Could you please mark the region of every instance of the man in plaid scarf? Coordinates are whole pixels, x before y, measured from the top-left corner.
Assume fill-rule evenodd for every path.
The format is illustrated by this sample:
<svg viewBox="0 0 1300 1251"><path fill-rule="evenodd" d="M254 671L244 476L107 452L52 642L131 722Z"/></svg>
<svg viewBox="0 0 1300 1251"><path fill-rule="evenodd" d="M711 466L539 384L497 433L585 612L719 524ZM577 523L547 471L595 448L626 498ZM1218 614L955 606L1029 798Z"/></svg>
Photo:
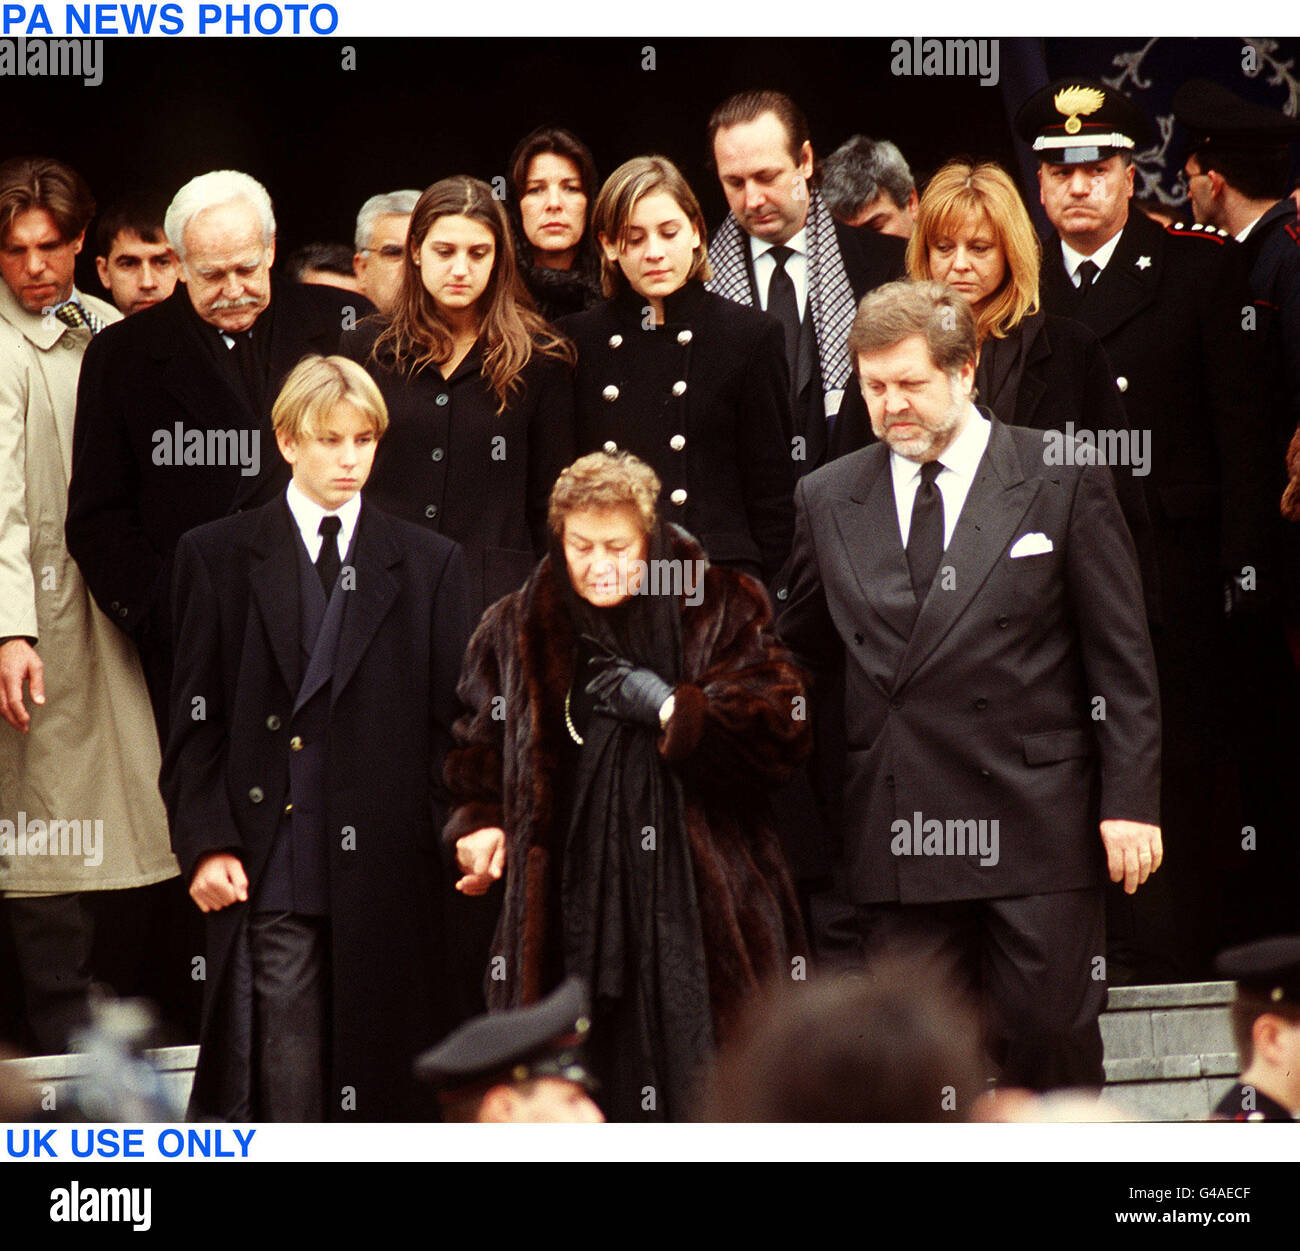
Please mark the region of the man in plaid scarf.
<svg viewBox="0 0 1300 1251"><path fill-rule="evenodd" d="M835 222L815 186L814 155L804 114L787 95L758 89L734 95L714 110L707 133L714 163L731 211L709 245L714 275L707 288L727 298L760 308L777 318L785 326L794 427L789 433L796 472L800 476L821 464L851 369L845 345L858 300L872 288L903 275L904 241L886 236L866 236Z"/></svg>

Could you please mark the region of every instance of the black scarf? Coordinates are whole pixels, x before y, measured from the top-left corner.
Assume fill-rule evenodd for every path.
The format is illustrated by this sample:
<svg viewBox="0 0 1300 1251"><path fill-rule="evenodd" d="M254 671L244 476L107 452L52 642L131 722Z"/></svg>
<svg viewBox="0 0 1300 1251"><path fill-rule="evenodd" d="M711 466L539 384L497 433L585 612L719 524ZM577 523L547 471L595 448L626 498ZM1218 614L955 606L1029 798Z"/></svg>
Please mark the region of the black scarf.
<svg viewBox="0 0 1300 1251"><path fill-rule="evenodd" d="M521 258L518 266L521 276L539 311L547 320L553 322L561 317L584 311L603 301L598 265L590 264L585 256L581 256L570 270L552 269L531 264Z"/></svg>
<svg viewBox="0 0 1300 1251"><path fill-rule="evenodd" d="M591 1048L607 1117L618 1120L683 1119L692 1085L712 1049L712 1019L702 933L680 780L657 753L657 730L624 722L586 707L563 860L561 892L566 973L587 979L596 1009ZM552 560L579 643L579 658L607 652L651 669L674 685L680 680L682 665L680 605L676 597L633 595L616 609L600 610L585 602L572 587L558 543L552 541ZM650 538L648 560L672 558L672 545L662 524ZM585 665L574 673L573 692L577 700L594 670Z"/></svg>

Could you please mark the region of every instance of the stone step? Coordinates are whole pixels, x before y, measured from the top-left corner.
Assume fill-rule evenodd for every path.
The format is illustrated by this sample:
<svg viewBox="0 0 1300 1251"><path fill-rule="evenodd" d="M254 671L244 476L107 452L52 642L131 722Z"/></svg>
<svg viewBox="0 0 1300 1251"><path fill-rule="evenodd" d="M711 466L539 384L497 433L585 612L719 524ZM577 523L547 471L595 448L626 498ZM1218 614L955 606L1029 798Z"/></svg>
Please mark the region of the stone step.
<svg viewBox="0 0 1300 1251"><path fill-rule="evenodd" d="M1228 1012L1234 991L1232 982L1213 982L1111 988L1101 1021L1108 1100L1137 1120L1182 1121L1205 1119L1236 1078L1238 1068ZM86 1073L87 1057L75 1054L4 1061L4 1067L37 1087L45 1108L57 1108L71 1098L74 1081ZM162 1076L163 1087L179 1108L187 1101L198 1050L197 1046L162 1048L147 1053Z"/></svg>

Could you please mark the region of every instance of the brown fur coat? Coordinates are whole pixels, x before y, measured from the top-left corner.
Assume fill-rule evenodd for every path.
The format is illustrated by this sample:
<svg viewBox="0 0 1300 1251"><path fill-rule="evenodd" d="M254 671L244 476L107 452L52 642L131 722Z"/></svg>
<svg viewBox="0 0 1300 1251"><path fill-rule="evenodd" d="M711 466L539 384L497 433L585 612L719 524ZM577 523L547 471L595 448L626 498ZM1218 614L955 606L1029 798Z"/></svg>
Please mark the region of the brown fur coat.
<svg viewBox="0 0 1300 1251"><path fill-rule="evenodd" d="M790 970L790 958L806 950L796 899L769 815L768 790L788 777L810 750L808 722L802 716L803 674L773 635L767 597L756 581L731 569L708 567L700 604L681 606L683 665L672 718L658 745L662 758L681 775L716 1037L725 1038L742 1002L764 978ZM541 984L549 944L561 942L558 919L545 912L567 829L568 813L556 812L553 781L565 744L564 699L572 678L575 640L558 575L549 556L540 563L524 587L488 608L467 650L458 695L471 711L459 719L445 773L454 810L443 834L449 843L482 827L500 826L507 834L504 906L493 949L498 975L487 978L488 1006L497 1009L533 1002L552 988ZM703 560L703 550L682 531L674 531L672 556L681 560Z"/></svg>

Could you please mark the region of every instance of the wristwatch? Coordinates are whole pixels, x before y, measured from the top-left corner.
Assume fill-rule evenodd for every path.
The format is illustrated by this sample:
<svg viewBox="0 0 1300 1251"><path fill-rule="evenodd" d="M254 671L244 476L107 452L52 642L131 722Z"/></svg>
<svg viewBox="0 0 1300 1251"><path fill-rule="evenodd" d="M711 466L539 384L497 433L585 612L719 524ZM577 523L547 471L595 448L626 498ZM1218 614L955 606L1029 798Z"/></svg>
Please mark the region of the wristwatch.
<svg viewBox="0 0 1300 1251"><path fill-rule="evenodd" d="M673 714L675 706L675 696L671 692L660 707L658 715L661 732L666 730L668 724Z"/></svg>

